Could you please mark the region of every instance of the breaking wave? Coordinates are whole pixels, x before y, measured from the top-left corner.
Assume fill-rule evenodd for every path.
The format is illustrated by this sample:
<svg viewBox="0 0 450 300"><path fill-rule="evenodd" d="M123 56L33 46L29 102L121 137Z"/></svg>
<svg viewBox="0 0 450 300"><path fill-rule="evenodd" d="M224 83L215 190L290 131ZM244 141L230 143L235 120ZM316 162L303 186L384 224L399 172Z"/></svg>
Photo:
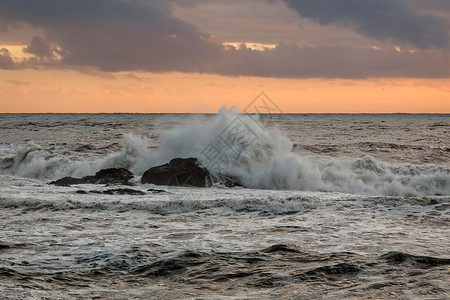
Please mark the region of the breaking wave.
<svg viewBox="0 0 450 300"><path fill-rule="evenodd" d="M242 199L234 198L212 199L195 199L189 198L172 199L172 195L162 195L150 201L148 196L137 196L133 197L125 196L115 196L113 200L111 197L104 196L103 202L98 200L103 198L97 194L84 196L74 194L73 197L63 199L54 197L49 198L23 197L0 197L0 208L13 208L17 207L34 210L42 209L59 210L76 210L81 209L102 210L106 210L122 212L127 211L140 210L163 215L188 213L214 209L229 210L237 212L251 212L268 213L276 215L290 214L312 209L322 205L320 201L314 196L303 196L293 197L286 199L268 197L264 198L255 198L251 197Z"/></svg>
<svg viewBox="0 0 450 300"><path fill-rule="evenodd" d="M370 156L354 159L341 159L325 156L309 155L293 150L293 145L278 128L264 128L260 120L248 115L243 115L222 109L216 116L206 122L198 122L182 128L176 128L163 135L158 149L151 149L147 138L130 134L124 134L121 151L101 159L83 160L80 152L52 152L32 143L19 148L14 156L1 156L0 166L18 176L51 179L67 176L82 176L90 174L103 168L122 167L129 169L136 175L142 175L148 168L165 163L176 157L195 157L212 172L218 172L239 178L245 186L258 189L277 189L347 193L356 194L406 196L450 195L450 168L436 165L416 165L408 163L395 164L379 161Z"/></svg>

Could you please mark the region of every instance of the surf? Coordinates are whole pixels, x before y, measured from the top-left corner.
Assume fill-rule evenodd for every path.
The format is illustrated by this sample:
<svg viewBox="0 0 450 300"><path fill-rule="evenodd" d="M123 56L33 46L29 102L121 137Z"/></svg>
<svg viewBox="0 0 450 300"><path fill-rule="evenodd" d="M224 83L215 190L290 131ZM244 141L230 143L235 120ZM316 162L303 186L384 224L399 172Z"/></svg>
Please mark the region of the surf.
<svg viewBox="0 0 450 300"><path fill-rule="evenodd" d="M408 163L394 164L378 160L370 156L355 158L337 158L324 155L309 155L299 147L295 147L277 126L268 127L264 125L264 120L259 116L243 114L231 109L222 108L215 116L206 120L194 120L190 123L170 130L161 135L161 141L158 148L152 148L147 137L128 133L123 136L120 151L101 158L84 160L79 152L71 151L51 151L31 142L24 146L19 147L13 156L10 151L1 157L3 168L12 174L23 177L47 179L56 179L66 176L85 176L106 168L127 168L139 177L151 167L164 164L177 157L185 158L194 157L212 173L221 174L238 178L246 187L257 189L290 190L321 192L336 192L354 194L396 196L419 196L450 195L450 168L433 164L419 165Z"/></svg>

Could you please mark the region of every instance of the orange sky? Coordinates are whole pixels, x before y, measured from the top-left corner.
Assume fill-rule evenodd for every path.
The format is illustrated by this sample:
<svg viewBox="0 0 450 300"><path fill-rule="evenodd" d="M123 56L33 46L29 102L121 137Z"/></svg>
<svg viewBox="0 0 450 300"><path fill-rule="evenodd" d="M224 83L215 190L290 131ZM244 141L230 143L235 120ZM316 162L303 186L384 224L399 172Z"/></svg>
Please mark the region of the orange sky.
<svg viewBox="0 0 450 300"><path fill-rule="evenodd" d="M216 112L222 106L235 106L239 109L243 109L263 90L280 108L283 112L306 113L393 113L397 112L412 113L422 112L427 113L450 113L450 79L361 79L357 80L339 79L285 79L250 77L229 77L217 75L209 75L174 73L161 74L145 73L103 73L89 74L72 71L53 71L19 70L13 71L1 70L0 75L0 112L6 113L23 112L149 112Z"/></svg>

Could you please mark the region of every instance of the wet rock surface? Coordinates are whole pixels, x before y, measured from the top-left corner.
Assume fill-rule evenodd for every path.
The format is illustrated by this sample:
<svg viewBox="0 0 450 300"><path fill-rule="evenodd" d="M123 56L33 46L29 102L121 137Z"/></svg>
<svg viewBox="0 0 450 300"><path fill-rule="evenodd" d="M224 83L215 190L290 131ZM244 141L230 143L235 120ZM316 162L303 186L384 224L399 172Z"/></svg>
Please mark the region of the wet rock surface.
<svg viewBox="0 0 450 300"><path fill-rule="evenodd" d="M177 186L186 186L205 187L210 185L210 174L208 170L200 166L196 158L175 158L168 163L163 165L152 167L143 174L141 181L143 183L149 183L158 185Z"/></svg>
<svg viewBox="0 0 450 300"><path fill-rule="evenodd" d="M98 172L92 176L86 176L81 178L65 177L55 181L48 183L59 186L68 186L78 184L104 184L133 185L128 181L135 177L132 173L126 169L122 168L112 168L108 169L103 169Z"/></svg>
<svg viewBox="0 0 450 300"><path fill-rule="evenodd" d="M218 183L228 187L242 186L238 179L223 175L212 175L206 168L202 167L196 158L174 158L169 163L151 168L144 173L141 180L142 183L149 183L157 185L178 186L183 186L206 187L211 186L216 183Z"/></svg>

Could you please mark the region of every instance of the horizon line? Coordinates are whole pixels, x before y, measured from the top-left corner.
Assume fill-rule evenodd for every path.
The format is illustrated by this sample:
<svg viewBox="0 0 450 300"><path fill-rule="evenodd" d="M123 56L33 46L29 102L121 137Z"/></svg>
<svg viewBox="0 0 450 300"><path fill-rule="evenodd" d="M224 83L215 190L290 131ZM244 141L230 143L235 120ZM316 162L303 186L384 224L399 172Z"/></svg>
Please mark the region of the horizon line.
<svg viewBox="0 0 450 300"><path fill-rule="evenodd" d="M271 113L256 113L234 112L238 114L261 115L303 115L301 114L315 115L313 114L322 115L326 114L333 115L393 115L398 115L402 114L407 115L423 114L434 115L446 115L450 114L450 110L449 112L293 112ZM0 112L0 114L191 114L212 115L219 114L219 112Z"/></svg>

